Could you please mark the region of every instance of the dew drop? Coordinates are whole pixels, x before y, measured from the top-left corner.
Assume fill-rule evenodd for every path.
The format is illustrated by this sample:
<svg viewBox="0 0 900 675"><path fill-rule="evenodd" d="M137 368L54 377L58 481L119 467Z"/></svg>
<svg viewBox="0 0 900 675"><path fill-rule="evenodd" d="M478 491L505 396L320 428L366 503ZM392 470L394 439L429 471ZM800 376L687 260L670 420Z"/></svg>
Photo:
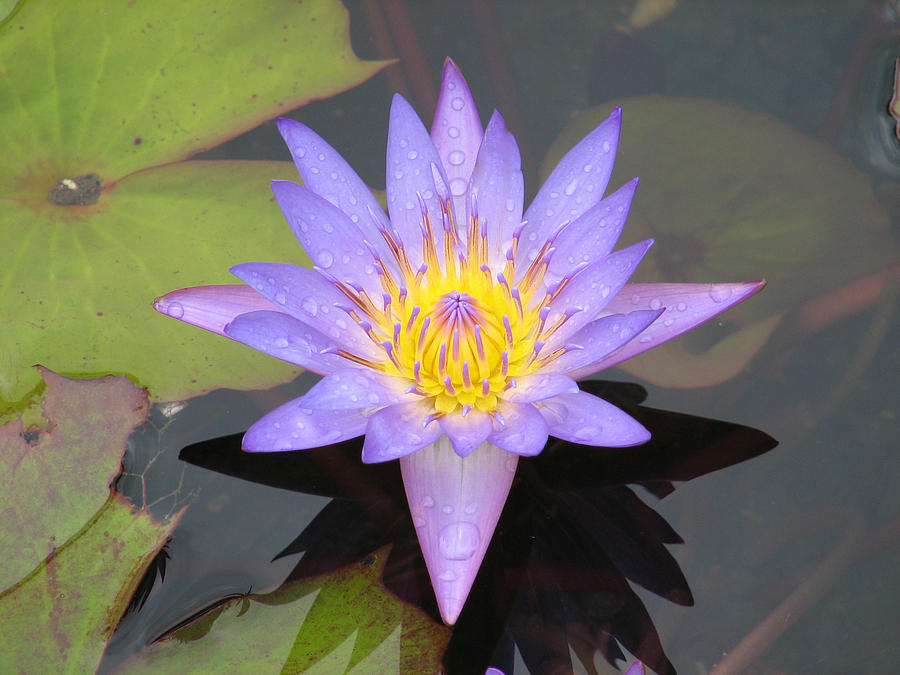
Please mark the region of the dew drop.
<svg viewBox="0 0 900 675"><path fill-rule="evenodd" d="M464 103L463 99L459 97L456 97L451 100L451 106L454 110L459 111L464 107Z"/></svg>
<svg viewBox="0 0 900 675"><path fill-rule="evenodd" d="M475 502L471 502L466 506L464 510L467 515L472 515L476 512L477 508L477 503Z"/></svg>
<svg viewBox="0 0 900 675"><path fill-rule="evenodd" d="M458 166L463 164L465 160L465 153L460 150L454 150L449 153L447 158L449 163L454 166Z"/></svg>
<svg viewBox="0 0 900 675"><path fill-rule="evenodd" d="M422 501L422 505L427 508L432 508L435 504L435 503L434 499L430 496L425 496Z"/></svg>
<svg viewBox="0 0 900 675"><path fill-rule="evenodd" d="M564 189L564 193L568 196L573 194L577 188L578 181L577 179L573 179L566 185Z"/></svg>
<svg viewBox="0 0 900 675"><path fill-rule="evenodd" d="M284 349L289 346L289 342L285 337L280 337L275 339L273 343L276 348L280 349Z"/></svg>
<svg viewBox="0 0 900 675"><path fill-rule="evenodd" d="M506 210L511 212L514 211L515 207L515 202L513 199L509 198L505 201Z"/></svg>
<svg viewBox="0 0 900 675"><path fill-rule="evenodd" d="M649 303L649 307L653 310L657 310L661 308L662 304L660 299L658 298L652 298Z"/></svg>
<svg viewBox="0 0 900 675"><path fill-rule="evenodd" d="M171 317L178 319L182 318L184 315L184 308L182 304L178 302L173 302L168 305L166 312Z"/></svg>
<svg viewBox="0 0 900 675"><path fill-rule="evenodd" d="M306 154L306 150L302 147L298 146L294 148L294 153L295 157L299 158L303 158Z"/></svg>
<svg viewBox="0 0 900 675"><path fill-rule="evenodd" d="M460 134L460 130L456 127L452 126L448 128L447 133L450 138L458 138Z"/></svg>
<svg viewBox="0 0 900 675"><path fill-rule="evenodd" d="M676 309L680 312L684 312L687 308L687 304L683 302L679 302L676 307Z"/></svg>
<svg viewBox="0 0 900 675"><path fill-rule="evenodd" d="M275 299L277 303L282 304L282 305L286 303L286 295L282 292L280 292L275 295Z"/></svg>
<svg viewBox="0 0 900 675"><path fill-rule="evenodd" d="M611 147L609 142L607 141L603 141L602 146L603 152L607 153L610 152Z"/></svg>
<svg viewBox="0 0 900 675"><path fill-rule="evenodd" d="M467 181L460 177L456 177L450 181L450 188L452 196L461 196L465 193L467 185Z"/></svg>
<svg viewBox="0 0 900 675"><path fill-rule="evenodd" d="M448 569L440 573L438 578L442 581L451 582L456 580L457 576L452 570Z"/></svg>
<svg viewBox="0 0 900 675"><path fill-rule="evenodd" d="M709 291L709 296L714 302L719 303L727 301L732 296L732 289L728 286L712 286Z"/></svg>
<svg viewBox="0 0 900 675"><path fill-rule="evenodd" d="M442 507L442 512L447 515L449 515L453 513L454 509L453 507L449 505L444 505L446 506Z"/></svg>
<svg viewBox="0 0 900 675"><path fill-rule="evenodd" d="M592 164L588 163L590 164L585 164L583 167L583 171L587 173L591 172L593 168Z"/></svg>
<svg viewBox="0 0 900 675"><path fill-rule="evenodd" d="M474 524L463 522L448 525L442 529L439 535L439 546L442 556L449 560L466 560L471 558L480 544L480 532Z"/></svg>
<svg viewBox="0 0 900 675"><path fill-rule="evenodd" d="M331 267L334 261L334 256L330 251L326 249L321 249L318 254L318 265L325 269L327 269Z"/></svg>
<svg viewBox="0 0 900 675"><path fill-rule="evenodd" d="M413 522L415 527L417 528L421 528L425 526L427 521L423 518L419 516L413 518Z"/></svg>
<svg viewBox="0 0 900 675"><path fill-rule="evenodd" d="M307 313L312 316L316 316L318 312L318 304L315 298L311 296L308 296L302 300L301 304L301 308Z"/></svg>

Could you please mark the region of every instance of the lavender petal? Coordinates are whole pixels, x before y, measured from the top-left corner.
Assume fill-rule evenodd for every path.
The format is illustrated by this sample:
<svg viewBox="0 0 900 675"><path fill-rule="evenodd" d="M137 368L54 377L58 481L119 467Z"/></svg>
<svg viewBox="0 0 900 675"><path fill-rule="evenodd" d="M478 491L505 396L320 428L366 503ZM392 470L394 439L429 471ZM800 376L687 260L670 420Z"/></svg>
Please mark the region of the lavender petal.
<svg viewBox="0 0 900 675"><path fill-rule="evenodd" d="M547 423L550 435L580 444L608 447L627 447L645 443L650 437L649 431L627 414L604 400L584 392L573 394L563 394L536 404Z"/></svg>

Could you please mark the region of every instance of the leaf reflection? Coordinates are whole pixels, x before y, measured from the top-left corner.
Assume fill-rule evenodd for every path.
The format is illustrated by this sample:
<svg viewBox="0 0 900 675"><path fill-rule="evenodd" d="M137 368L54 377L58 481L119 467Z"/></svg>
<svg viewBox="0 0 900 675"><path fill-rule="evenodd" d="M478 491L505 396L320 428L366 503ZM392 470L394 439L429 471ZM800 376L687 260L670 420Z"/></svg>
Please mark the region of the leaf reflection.
<svg viewBox="0 0 900 675"><path fill-rule="evenodd" d="M449 672L482 672L491 664L512 673L514 645L532 672L548 672L558 667L572 668L571 651L593 672L593 654L598 651L612 664L625 659L622 646L658 673L674 673L649 614L629 581L682 606L694 603L688 583L665 544L683 543L679 535L626 484L637 484L661 499L674 490L673 481L684 481L744 461L774 448L777 442L765 433L744 426L640 406L647 393L637 385L586 380L581 387L620 406L652 431L652 440L643 446L625 449L592 448L552 438L542 455L521 463L510 497L468 602L456 626L444 659ZM290 578L314 576L360 559L387 543L393 547L384 572L384 584L401 598L420 605L437 619L439 615L406 505L397 464L360 465L361 440L295 453L252 454L241 452L239 434L190 445L180 452L183 460L215 471L275 487L334 498L278 557L305 552Z"/></svg>

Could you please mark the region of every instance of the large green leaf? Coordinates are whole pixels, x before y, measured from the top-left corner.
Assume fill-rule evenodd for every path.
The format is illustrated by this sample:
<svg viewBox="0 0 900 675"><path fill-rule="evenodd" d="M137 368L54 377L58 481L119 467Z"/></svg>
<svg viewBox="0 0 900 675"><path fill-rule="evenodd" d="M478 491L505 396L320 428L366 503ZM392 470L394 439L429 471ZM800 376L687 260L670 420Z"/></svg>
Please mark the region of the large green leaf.
<svg viewBox="0 0 900 675"><path fill-rule="evenodd" d="M277 209L268 190L269 179L297 177L287 166L249 162L182 166L168 164L218 143L309 100L349 88L377 71L384 64L359 62L350 49L347 13L338 0L268 0L261 2L146 0L80 3L26 0L0 27L0 144L5 150L0 169L0 289L0 415L22 409L39 381L29 367L38 361L60 372L83 374L125 372L147 385L154 400L184 398L221 386L256 387L283 382L297 371L218 339L205 338L154 315L149 308L154 297L177 287L226 281L228 266L251 259L270 260L281 251L293 262L303 262ZM51 191L71 198L87 174L97 174L103 187L97 204L64 206L47 200Z"/></svg>
<svg viewBox="0 0 900 675"><path fill-rule="evenodd" d="M421 610L402 601L385 589L381 579L389 550L386 546L361 561L322 576L291 582L271 594L236 599L143 651L118 671L124 673L160 672L207 673L211 664L225 672L270 673L353 673L360 675L371 673L435 673L441 670L441 657L450 639L450 629L436 622Z"/></svg>

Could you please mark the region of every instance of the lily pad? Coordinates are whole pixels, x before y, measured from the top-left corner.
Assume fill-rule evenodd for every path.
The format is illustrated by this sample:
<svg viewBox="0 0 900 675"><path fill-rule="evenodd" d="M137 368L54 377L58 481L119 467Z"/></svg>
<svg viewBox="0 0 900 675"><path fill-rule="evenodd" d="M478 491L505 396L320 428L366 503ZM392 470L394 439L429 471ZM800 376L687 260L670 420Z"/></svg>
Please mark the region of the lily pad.
<svg viewBox="0 0 900 675"><path fill-rule="evenodd" d="M0 672L94 672L99 664L108 641L146 568L177 525L177 517L163 525L156 523L146 511L135 512L125 498L114 494L80 533L56 551L27 578L0 595Z"/></svg>
<svg viewBox="0 0 900 675"><path fill-rule="evenodd" d="M294 176L286 167L245 161L186 168L173 164L311 100L342 91L368 78L385 64L357 60L350 47L347 11L338 0L185 3L174 0L124 3L106 0L90 5L28 0L0 24L0 139L5 151L0 170L0 225L6 245L0 251L0 283L5 291L0 310L0 412L21 409L38 382L29 365L39 362L63 373L128 373L149 387L154 400L184 398L222 385L256 387L288 380L296 372L289 367L268 366L241 349L242 359L225 340L164 339L179 331L160 317L156 329L150 303L157 294L193 283L219 283L229 266L253 258L255 251L284 251L289 234L270 198L268 183L272 178ZM179 364L191 364L184 373L169 365L168 348L179 348Z"/></svg>
<svg viewBox="0 0 900 675"><path fill-rule="evenodd" d="M43 368L38 368L47 385L42 409L48 426L46 430L23 430L20 420L0 428L0 465L4 478L4 489L0 494L0 550L4 551L4 563L0 568L0 589L5 589L25 577L60 546L81 530L110 497L110 485L119 472L126 440L134 428L146 420L148 409L146 393L123 377L110 376L91 380L68 379Z"/></svg>
<svg viewBox="0 0 900 675"><path fill-rule="evenodd" d="M399 599L384 588L381 580L390 547L384 547L362 560L325 575L290 582L273 593L236 599L143 651L117 671L125 673L155 672L207 673L211 663L229 672L280 673L337 673L440 672L441 657L450 639L450 629L436 622L421 610Z"/></svg>
<svg viewBox="0 0 900 675"><path fill-rule="evenodd" d="M726 336L731 342L709 352L710 334L699 331L622 364L621 368L659 384L699 387L729 378L742 368L773 332L779 315L818 295L893 264L898 250L890 235L889 216L875 196L869 179L829 146L794 129L771 116L722 101L647 96L614 101L581 113L553 144L542 167L545 175L575 142L606 117L613 105L623 108L623 131L611 187L640 175L641 180L619 247L653 236L658 242L635 273L634 281L723 282L767 278L768 288L759 296L730 310L723 319L747 334ZM661 380L655 374L661 361L669 364ZM688 352L696 358L682 359Z"/></svg>

